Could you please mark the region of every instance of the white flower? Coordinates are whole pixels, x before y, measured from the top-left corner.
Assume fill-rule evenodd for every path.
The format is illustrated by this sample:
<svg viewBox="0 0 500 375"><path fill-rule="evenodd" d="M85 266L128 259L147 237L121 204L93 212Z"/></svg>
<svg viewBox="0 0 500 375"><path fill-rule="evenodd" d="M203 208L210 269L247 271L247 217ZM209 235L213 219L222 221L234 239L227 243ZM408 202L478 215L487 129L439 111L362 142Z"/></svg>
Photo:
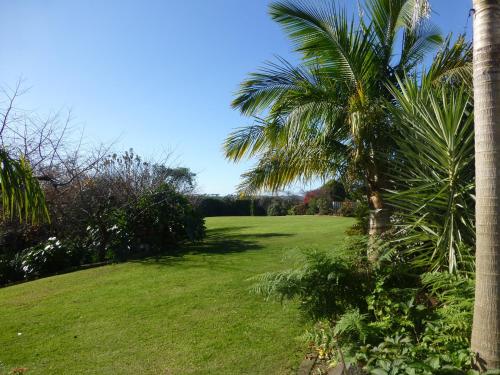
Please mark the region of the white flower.
<svg viewBox="0 0 500 375"><path fill-rule="evenodd" d="M49 244L45 246L44 250L50 250L52 246L52 245Z"/></svg>
<svg viewBox="0 0 500 375"><path fill-rule="evenodd" d="M48 241L55 241L56 239L56 237L50 237L49 236Z"/></svg>
<svg viewBox="0 0 500 375"><path fill-rule="evenodd" d="M20 332L18 332L17 335L20 336L23 334Z"/></svg>
<svg viewBox="0 0 500 375"><path fill-rule="evenodd" d="M57 239L56 245L59 246L61 245L61 242L58 240Z"/></svg>

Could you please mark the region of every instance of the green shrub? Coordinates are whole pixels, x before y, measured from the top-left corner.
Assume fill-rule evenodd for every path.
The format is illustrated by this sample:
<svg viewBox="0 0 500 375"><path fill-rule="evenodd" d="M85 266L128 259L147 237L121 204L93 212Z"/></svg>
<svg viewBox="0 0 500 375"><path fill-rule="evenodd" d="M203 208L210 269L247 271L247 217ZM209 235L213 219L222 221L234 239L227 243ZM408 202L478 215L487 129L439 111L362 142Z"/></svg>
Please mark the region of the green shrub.
<svg viewBox="0 0 500 375"><path fill-rule="evenodd" d="M307 205L303 203L302 203L292 206L288 211L288 215L306 215L307 213Z"/></svg>
<svg viewBox="0 0 500 375"><path fill-rule="evenodd" d="M309 199L308 203L307 204L306 214L309 215L315 215L319 213L318 198L312 197L314 198Z"/></svg>
<svg viewBox="0 0 500 375"><path fill-rule="evenodd" d="M350 217L354 216L356 203L349 201L344 201L341 206L338 212L339 215L342 216L346 217Z"/></svg>
<svg viewBox="0 0 500 375"><path fill-rule="evenodd" d="M284 216L286 215L288 210L286 206L282 200L273 200L273 201L269 206L267 210L267 215L270 216Z"/></svg>
<svg viewBox="0 0 500 375"><path fill-rule="evenodd" d="M354 206L353 215L356 219L356 223L345 232L349 235L364 235L368 233L369 225L369 216L370 212L369 207L366 201L362 200L363 201L357 201Z"/></svg>
<svg viewBox="0 0 500 375"><path fill-rule="evenodd" d="M305 335L307 340L318 354L333 365L341 361L362 366L365 371L376 374L433 374L446 373L463 374L472 369L473 361L469 340L471 327L474 289L473 281L465 277L443 273L427 273L415 279L406 279L410 286L396 287L392 274L398 271L394 269L389 272L374 272L374 287L365 296L368 308L364 313L358 308L347 308L343 314L334 319L321 321Z"/></svg>
<svg viewBox="0 0 500 375"><path fill-rule="evenodd" d="M353 238L348 242L337 252L333 254L314 250L304 251L296 268L279 272L267 273L254 278L255 283L252 288L253 292L263 295L267 298L275 297L281 300L296 299L300 300L300 308L306 316L315 319L340 316L347 308L356 307L366 310L367 306L364 296L370 287L370 271L364 255L366 251L366 238Z"/></svg>
<svg viewBox="0 0 500 375"><path fill-rule="evenodd" d="M320 197L316 201L318 208L318 213L321 215L328 215L332 213L332 203L329 199Z"/></svg>
<svg viewBox="0 0 500 375"><path fill-rule="evenodd" d="M317 321L315 327L306 333L305 339L324 361L334 364L344 361L354 365L360 365L367 373L382 374L426 374L449 373L464 374L473 367L469 340L471 329L474 288L473 279L461 275L435 272L415 275L412 264L396 252L391 256L388 250L378 264L367 262L365 257L368 241L366 237L351 237L345 245L332 254L324 252L307 252L296 268L259 276L252 290L268 297L274 296L280 300L298 299L300 309L309 317ZM382 249L391 243L381 242Z"/></svg>
<svg viewBox="0 0 500 375"><path fill-rule="evenodd" d="M54 273L63 270L71 265L70 261L71 257L69 252L62 242L55 237L50 237L47 241L27 249L22 253L21 260L21 267L25 278L30 278L42 276Z"/></svg>
<svg viewBox="0 0 500 375"><path fill-rule="evenodd" d="M191 205L187 199L168 185L164 184L154 191L143 195L128 213L126 228L130 237L131 246L140 253L161 253L171 250L176 245L185 240L196 241L202 239L205 232L204 219Z"/></svg>

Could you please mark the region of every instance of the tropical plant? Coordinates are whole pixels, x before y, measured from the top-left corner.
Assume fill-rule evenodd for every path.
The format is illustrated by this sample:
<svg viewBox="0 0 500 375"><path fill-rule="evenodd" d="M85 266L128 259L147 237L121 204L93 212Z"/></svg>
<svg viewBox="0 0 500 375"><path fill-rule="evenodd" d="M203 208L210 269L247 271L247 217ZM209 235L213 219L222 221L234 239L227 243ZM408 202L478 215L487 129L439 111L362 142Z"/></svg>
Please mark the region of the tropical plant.
<svg viewBox="0 0 500 375"><path fill-rule="evenodd" d="M371 274L375 281L370 284L373 288L364 290L368 308L367 312L346 305L343 313L329 320L321 320L307 333L305 338L322 359L334 365L340 362L349 365L360 366L369 374L472 374L473 356L469 349L469 337L471 328L474 282L469 278L463 276L437 272L428 273L406 281L406 285L399 285L389 280L399 271L395 266L392 270Z"/></svg>
<svg viewBox="0 0 500 375"><path fill-rule="evenodd" d="M19 160L13 159L6 149L0 149L0 187L1 201L4 217L15 218L34 222L41 218L48 218L48 214L45 202L44 194L37 179L33 175L29 164L23 156Z"/></svg>
<svg viewBox="0 0 500 375"><path fill-rule="evenodd" d="M462 271L473 271L474 223L474 135L472 99L466 86L434 85L426 75L423 79L408 77L391 88L396 103L391 110L398 133L395 137L398 148L397 156L393 158L392 179L393 188L388 195L388 200L398 213L396 223L400 233L395 242L414 262L417 266L438 270L447 269L451 272Z"/></svg>
<svg viewBox="0 0 500 375"><path fill-rule="evenodd" d="M383 232L387 228L388 217L381 191L387 187L391 155L396 147L392 136L393 128L385 106L391 95L387 87L388 82L397 85L396 76L415 71L426 54L442 42L439 31L428 22L429 10L427 2L415 0L367 0L362 11L364 15L357 23L349 19L345 10L338 10L333 2L317 7L301 1L278 1L270 5L270 16L284 27L302 58L302 64L295 66L282 59L268 65L244 81L232 105L244 115L257 117L255 125L238 129L228 136L224 145L226 157L236 162L246 156L259 158L257 165L245 174L240 189L251 192L260 189L277 190L296 180L309 180L318 176L347 176L350 181L362 181L365 186L372 212L371 234ZM469 62L464 61L461 54L442 53L434 71L434 80L439 81L465 67Z"/></svg>
<svg viewBox="0 0 500 375"><path fill-rule="evenodd" d="M255 282L251 291L269 298L277 298L281 300L298 299L303 313L307 316L314 319L327 318L335 318L342 314L347 308L361 308L366 311L366 304L364 297L369 286L370 277L369 266L366 261L366 253L367 239L363 237L352 237L341 247L337 248L334 254L311 249L303 252L297 263L296 267L287 270L262 274L252 278Z"/></svg>
<svg viewBox="0 0 500 375"><path fill-rule="evenodd" d="M473 327L472 334L472 349L477 352L482 366L488 368L500 368L500 265L499 261L500 247L500 130L499 122L500 114L500 75L498 71L498 58L500 54L500 32L498 26L500 22L500 0L474 0L474 80L476 159L476 284Z"/></svg>

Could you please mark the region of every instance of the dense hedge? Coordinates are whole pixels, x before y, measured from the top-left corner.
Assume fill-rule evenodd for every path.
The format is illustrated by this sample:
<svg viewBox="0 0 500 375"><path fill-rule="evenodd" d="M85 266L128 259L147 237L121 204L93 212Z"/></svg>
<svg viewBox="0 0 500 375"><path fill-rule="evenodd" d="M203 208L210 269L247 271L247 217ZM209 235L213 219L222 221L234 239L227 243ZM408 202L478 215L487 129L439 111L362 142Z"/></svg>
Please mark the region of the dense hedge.
<svg viewBox="0 0 500 375"><path fill-rule="evenodd" d="M249 198L242 198L230 195L225 197L203 196L199 196L196 200L195 205L202 215L206 217L215 216L267 216L286 215L289 209L294 205L300 202L301 198L297 196L265 196L257 197L253 199Z"/></svg>

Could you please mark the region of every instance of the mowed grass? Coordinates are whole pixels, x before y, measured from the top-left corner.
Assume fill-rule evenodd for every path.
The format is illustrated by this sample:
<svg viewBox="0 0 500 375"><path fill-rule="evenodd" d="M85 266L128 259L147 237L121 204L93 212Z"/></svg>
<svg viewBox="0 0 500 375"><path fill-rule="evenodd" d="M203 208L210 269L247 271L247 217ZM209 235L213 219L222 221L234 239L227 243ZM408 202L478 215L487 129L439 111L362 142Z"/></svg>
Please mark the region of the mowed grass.
<svg viewBox="0 0 500 375"><path fill-rule="evenodd" d="M122 263L61 275L0 289L0 373L9 373L14 367L27 367L29 374L283 374L294 373L304 354L304 345L298 338L305 331L295 305L290 303L265 302L263 298L249 293L250 277L263 272L290 267L298 247L332 248L344 238L344 230L353 223L351 219L328 217L293 216L289 217L229 217L207 218L208 237L203 243L190 247L188 255Z"/></svg>

